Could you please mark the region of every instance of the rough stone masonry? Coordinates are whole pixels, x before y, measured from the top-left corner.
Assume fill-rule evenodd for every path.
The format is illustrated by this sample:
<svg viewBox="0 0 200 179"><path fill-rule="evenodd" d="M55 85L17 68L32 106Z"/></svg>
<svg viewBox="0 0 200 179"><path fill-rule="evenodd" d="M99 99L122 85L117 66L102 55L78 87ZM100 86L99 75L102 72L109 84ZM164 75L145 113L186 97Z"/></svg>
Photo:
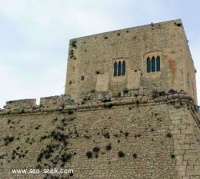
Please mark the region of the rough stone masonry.
<svg viewBox="0 0 200 179"><path fill-rule="evenodd" d="M26 99L6 102L4 109L0 110L0 178L14 179L19 178L35 178L104 179L200 179L200 116L197 101L195 75L196 71L192 60L182 22L181 20L170 21L114 31L70 40L65 94L60 96L42 97L38 106L35 99Z"/></svg>

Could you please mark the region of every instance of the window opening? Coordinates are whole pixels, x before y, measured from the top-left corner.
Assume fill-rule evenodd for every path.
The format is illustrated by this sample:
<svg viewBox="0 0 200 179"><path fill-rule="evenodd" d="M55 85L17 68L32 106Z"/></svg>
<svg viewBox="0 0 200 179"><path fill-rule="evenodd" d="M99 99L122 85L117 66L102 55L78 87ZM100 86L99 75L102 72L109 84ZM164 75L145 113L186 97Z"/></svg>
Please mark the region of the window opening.
<svg viewBox="0 0 200 179"><path fill-rule="evenodd" d="M152 72L155 72L155 57L152 57Z"/></svg>
<svg viewBox="0 0 200 179"><path fill-rule="evenodd" d="M127 62L123 61L122 66L122 76L126 75L125 74L126 67L126 63Z"/></svg>
<svg viewBox="0 0 200 179"><path fill-rule="evenodd" d="M159 55L156 59L156 71L160 71L160 58Z"/></svg>
<svg viewBox="0 0 200 179"><path fill-rule="evenodd" d="M122 68L121 61L119 61L118 66L118 76L122 76L121 75Z"/></svg>
<svg viewBox="0 0 200 179"><path fill-rule="evenodd" d="M151 69L150 64L151 62L149 56L147 59L147 73L150 73Z"/></svg>
<svg viewBox="0 0 200 179"><path fill-rule="evenodd" d="M117 62L115 62L114 65L114 76L117 76Z"/></svg>

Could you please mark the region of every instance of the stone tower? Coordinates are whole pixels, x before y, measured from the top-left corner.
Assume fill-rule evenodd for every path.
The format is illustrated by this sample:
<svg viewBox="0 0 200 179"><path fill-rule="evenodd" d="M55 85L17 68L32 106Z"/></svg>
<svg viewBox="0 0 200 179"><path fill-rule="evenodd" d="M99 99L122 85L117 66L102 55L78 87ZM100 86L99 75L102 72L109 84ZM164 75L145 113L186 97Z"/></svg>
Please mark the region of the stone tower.
<svg viewBox="0 0 200 179"><path fill-rule="evenodd" d="M0 178L39 178L100 179L200 179L200 116L197 101L195 75L195 69L188 46L186 37L181 20L175 20L167 22L153 24L105 33L70 40L65 95L40 98L40 104L36 106L35 99L8 101L4 109L0 110ZM12 169L23 169L25 173L21 170L17 172Z"/></svg>
<svg viewBox="0 0 200 179"><path fill-rule="evenodd" d="M173 89L178 91L183 90L195 100L195 104L197 104L196 86L195 77L196 72L188 46L187 40L181 20L172 21L131 28L110 32L70 40L66 86L65 93L75 99L80 100L82 96L84 96L92 91L108 93L113 97L118 96L122 91L137 88L143 88L148 93L153 90L166 91Z"/></svg>

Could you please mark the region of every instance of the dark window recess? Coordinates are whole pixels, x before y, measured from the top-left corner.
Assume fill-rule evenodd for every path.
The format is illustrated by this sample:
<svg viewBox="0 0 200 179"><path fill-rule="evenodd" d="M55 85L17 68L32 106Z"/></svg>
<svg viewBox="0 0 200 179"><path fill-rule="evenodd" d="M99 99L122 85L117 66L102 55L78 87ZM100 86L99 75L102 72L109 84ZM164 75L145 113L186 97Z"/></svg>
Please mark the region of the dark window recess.
<svg viewBox="0 0 200 179"><path fill-rule="evenodd" d="M117 62L115 62L114 65L114 76L117 76Z"/></svg>
<svg viewBox="0 0 200 179"><path fill-rule="evenodd" d="M155 57L152 57L152 72L155 72Z"/></svg>
<svg viewBox="0 0 200 179"><path fill-rule="evenodd" d="M160 71L160 56L157 56L155 59L154 55L151 59L148 57L146 62L147 64L146 63L147 67L147 73L158 71Z"/></svg>
<svg viewBox="0 0 200 179"><path fill-rule="evenodd" d="M150 67L151 62L149 56L147 59L147 73L150 73L151 71L151 65Z"/></svg>
<svg viewBox="0 0 200 179"><path fill-rule="evenodd" d="M156 71L160 71L160 58L159 55L156 59Z"/></svg>
<svg viewBox="0 0 200 179"><path fill-rule="evenodd" d="M118 66L118 76L121 76L122 68L121 61L119 61Z"/></svg>
<svg viewBox="0 0 200 179"><path fill-rule="evenodd" d="M127 62L123 61L122 66L122 76L126 75L125 74L126 67L126 63Z"/></svg>
<svg viewBox="0 0 200 179"><path fill-rule="evenodd" d="M125 76L126 70L126 63L124 60L123 62L119 61L120 62L115 62L114 65L114 76Z"/></svg>
<svg viewBox="0 0 200 179"><path fill-rule="evenodd" d="M81 81L82 81L86 78L84 76L81 76Z"/></svg>

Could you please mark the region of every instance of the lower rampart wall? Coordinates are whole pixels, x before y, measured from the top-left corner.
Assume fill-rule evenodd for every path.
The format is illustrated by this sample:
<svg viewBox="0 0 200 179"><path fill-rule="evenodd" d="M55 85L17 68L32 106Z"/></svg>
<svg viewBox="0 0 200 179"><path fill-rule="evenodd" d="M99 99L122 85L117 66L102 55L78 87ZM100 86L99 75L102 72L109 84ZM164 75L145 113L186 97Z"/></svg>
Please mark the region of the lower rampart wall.
<svg viewBox="0 0 200 179"><path fill-rule="evenodd" d="M38 109L10 110L5 110L0 113L0 124L1 128L0 133L0 178L47 178L54 175L54 178L81 178L92 179L105 178L136 179L142 178L149 179L180 179L178 178L196 179L200 177L199 144L199 136L200 132L198 119L196 109L191 99L187 97L177 98L178 96L168 97L163 101L164 97L150 101L140 98L128 100L112 101L90 105L89 104L77 105L68 105L61 108L43 108L43 110ZM48 168L67 169L73 169L73 174L44 174L43 171ZM11 170L18 168L24 168L33 169L40 174L13 174Z"/></svg>

